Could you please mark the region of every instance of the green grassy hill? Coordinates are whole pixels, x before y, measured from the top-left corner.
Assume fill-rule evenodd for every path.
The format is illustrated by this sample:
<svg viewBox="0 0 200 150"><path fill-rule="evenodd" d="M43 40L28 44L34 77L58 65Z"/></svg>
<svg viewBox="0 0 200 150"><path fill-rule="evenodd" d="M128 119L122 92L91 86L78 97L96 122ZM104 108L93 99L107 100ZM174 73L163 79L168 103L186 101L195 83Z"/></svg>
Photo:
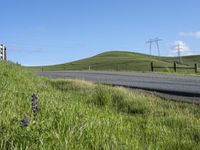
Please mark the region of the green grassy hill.
<svg viewBox="0 0 200 150"><path fill-rule="evenodd" d="M0 149L4 150L18 149L41 150L86 149L128 149L132 150L149 149L200 149L200 111L199 106L191 104L187 104L163 100L155 96L137 91L132 91L122 88L117 87L113 88L108 86L98 85L82 81L60 80L54 80L37 76L28 72L24 69L13 64L7 63L0 63L0 126ZM31 98L33 92L38 96L38 104L39 110L35 118L33 115ZM21 127L22 123L21 121L25 115L28 117L29 122L27 127Z"/></svg>
<svg viewBox="0 0 200 150"><path fill-rule="evenodd" d="M185 65L194 66L195 63L199 65L200 67L200 55L195 55L191 56L187 56L181 57L182 63ZM162 57L161 60L164 61L172 63L175 61L175 62L179 60L178 59L177 57Z"/></svg>
<svg viewBox="0 0 200 150"><path fill-rule="evenodd" d="M41 71L42 69L47 71L50 70L90 70L100 70L121 71L149 71L151 70L150 66L150 62L154 62L155 65L160 66L173 66L173 62L178 60L176 59L178 58L166 57L159 57L151 56L143 54L131 52L121 51L112 51L108 52L102 53L93 57L92 57L69 63L50 66L36 67L31 67L32 70L39 70ZM200 66L200 56L189 56L187 57L183 57L184 65L181 66L190 65L194 66L194 63L199 63ZM169 69L159 69L159 71L169 71Z"/></svg>

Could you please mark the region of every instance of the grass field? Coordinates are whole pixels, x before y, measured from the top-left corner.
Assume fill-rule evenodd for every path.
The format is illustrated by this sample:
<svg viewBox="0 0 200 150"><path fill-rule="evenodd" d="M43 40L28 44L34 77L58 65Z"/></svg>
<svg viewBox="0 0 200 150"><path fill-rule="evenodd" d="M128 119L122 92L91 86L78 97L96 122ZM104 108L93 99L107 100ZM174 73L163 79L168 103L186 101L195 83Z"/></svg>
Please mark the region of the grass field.
<svg viewBox="0 0 200 150"><path fill-rule="evenodd" d="M73 62L69 63L50 66L34 67L30 67L29 69L37 71L41 71L43 69L44 71L65 70L90 70L99 70L120 71L151 71L150 63L153 62L157 66L173 66L174 61L178 61L178 58L174 57L161 57L151 56L143 54L130 52L122 51L110 51L112 52L108 52L102 53L93 57L88 58ZM194 67L195 62L196 63L200 65L200 56L188 56L182 58L183 62L183 65L177 65L180 66L184 66L182 67L190 66ZM156 69L155 71L173 72L173 69ZM177 71L183 73L188 73L186 72L194 73L194 70L182 70L178 69Z"/></svg>
<svg viewBox="0 0 200 150"><path fill-rule="evenodd" d="M194 66L195 63L199 65L200 67L200 55L196 55L192 56L185 56L181 58L182 61L184 65ZM173 58L174 57L162 57L161 60L164 61L172 63L175 61L179 60L178 59L177 57Z"/></svg>
<svg viewBox="0 0 200 150"><path fill-rule="evenodd" d="M181 103L163 100L153 95L149 95L139 91L133 91L117 87L113 88L108 86L98 85L83 81L65 80L54 80L37 76L16 65L8 63L0 63L0 101L0 149L5 150L19 149L22 150L40 150L87 149L122 149L139 150L148 149L171 150L175 149L186 150L195 150L200 149L200 111L199 106L192 104ZM39 110L37 115L34 120L31 105L31 96L33 92L38 96ZM28 116L29 122L28 127L20 127L23 116Z"/></svg>

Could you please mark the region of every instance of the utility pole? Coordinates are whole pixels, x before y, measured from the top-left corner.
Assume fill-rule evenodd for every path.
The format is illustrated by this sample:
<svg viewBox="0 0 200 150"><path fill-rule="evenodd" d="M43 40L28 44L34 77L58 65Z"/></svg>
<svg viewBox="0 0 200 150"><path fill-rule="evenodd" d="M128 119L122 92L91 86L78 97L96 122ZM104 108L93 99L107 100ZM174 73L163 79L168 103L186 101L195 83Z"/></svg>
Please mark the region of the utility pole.
<svg viewBox="0 0 200 150"><path fill-rule="evenodd" d="M179 43L176 45L176 49L178 53L179 63L182 63L181 54L181 50L183 49Z"/></svg>

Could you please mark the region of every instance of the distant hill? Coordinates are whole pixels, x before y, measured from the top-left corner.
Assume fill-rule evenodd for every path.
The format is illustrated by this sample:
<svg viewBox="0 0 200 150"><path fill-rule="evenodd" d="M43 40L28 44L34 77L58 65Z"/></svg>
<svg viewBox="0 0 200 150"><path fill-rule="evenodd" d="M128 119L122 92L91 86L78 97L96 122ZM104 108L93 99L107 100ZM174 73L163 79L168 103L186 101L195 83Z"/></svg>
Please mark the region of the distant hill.
<svg viewBox="0 0 200 150"><path fill-rule="evenodd" d="M58 70L100 70L119 71L150 71L150 62L154 62L155 65L164 66L172 66L174 61L178 61L178 58L174 57L162 57L152 56L144 54L132 52L124 51L108 51L110 52L105 52L92 57L68 63L49 66L45 66L31 67L30 68L34 70L42 70L42 69L46 71L51 70L51 71ZM194 65L194 63L198 63L200 66L200 56L188 56L182 58L184 64L182 65ZM168 71L168 69L163 69L165 70L160 70L163 71Z"/></svg>
<svg viewBox="0 0 200 150"><path fill-rule="evenodd" d="M194 66L195 63L199 65L200 67L200 55L193 55L191 56L187 56L181 57L182 62L185 66L186 65ZM178 61L178 58L176 57L161 57L162 62L163 61L170 62Z"/></svg>

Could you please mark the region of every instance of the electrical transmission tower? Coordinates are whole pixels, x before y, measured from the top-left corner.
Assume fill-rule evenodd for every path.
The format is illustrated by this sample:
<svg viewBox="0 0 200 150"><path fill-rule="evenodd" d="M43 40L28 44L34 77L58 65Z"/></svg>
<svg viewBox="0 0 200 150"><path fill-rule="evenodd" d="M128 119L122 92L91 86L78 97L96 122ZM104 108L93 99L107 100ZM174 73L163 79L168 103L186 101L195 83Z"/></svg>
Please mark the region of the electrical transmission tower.
<svg viewBox="0 0 200 150"><path fill-rule="evenodd" d="M155 43L157 48L158 54L160 57L160 51L159 42L163 40L162 39L156 38L152 39L148 39L150 40L145 42L150 44L149 51L150 51L150 55L152 55L151 52L152 54L151 50L152 52L152 44Z"/></svg>
<svg viewBox="0 0 200 150"><path fill-rule="evenodd" d="M184 48L182 48L180 43L179 43L176 45L176 49L178 53L179 63L182 63L181 54L181 50Z"/></svg>
<svg viewBox="0 0 200 150"><path fill-rule="evenodd" d="M145 42L150 44L149 50L151 56L152 45L153 41L152 39L148 39L150 40Z"/></svg>
<svg viewBox="0 0 200 150"><path fill-rule="evenodd" d="M155 37L154 41L156 44L158 52L159 58L160 56L160 52L159 41L162 41L162 39L156 38Z"/></svg>

